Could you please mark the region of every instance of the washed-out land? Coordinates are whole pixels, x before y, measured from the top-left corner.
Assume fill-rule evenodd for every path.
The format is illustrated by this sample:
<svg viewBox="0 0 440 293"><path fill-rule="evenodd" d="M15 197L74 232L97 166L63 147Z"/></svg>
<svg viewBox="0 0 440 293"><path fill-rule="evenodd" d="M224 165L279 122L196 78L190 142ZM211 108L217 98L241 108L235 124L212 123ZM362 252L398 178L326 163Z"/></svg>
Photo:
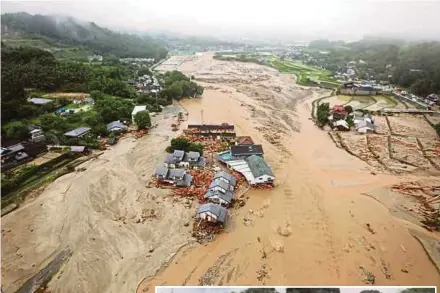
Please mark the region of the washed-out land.
<svg viewBox="0 0 440 293"><path fill-rule="evenodd" d="M330 95L329 90L299 86L295 82L295 77L261 65L211 59L213 54L206 53L190 57L176 57L158 66L158 71L179 69L206 88L201 99L187 99L168 107L153 119L159 125L142 138L126 137L99 157L81 165L85 170L60 177L36 197L2 218L2 286L4 292L14 292L44 267L60 252L69 249L72 254L48 284L51 292L153 292L156 285L361 285L373 283L377 285L439 285L438 256L438 233L423 228L423 219L417 211L422 202L417 194L402 194L392 186L415 181L421 186L440 186L440 181L436 167L438 159L428 154L438 146L438 139L428 124L407 116L390 117L391 130L383 117L378 119L380 133L366 137L346 134L334 140L311 121L312 100ZM238 135L248 135L263 145L266 159L276 175L276 186L272 189L250 189L244 196L246 203L244 207L232 210L224 232L205 245L198 244L191 236L191 222L198 204L195 200L172 197L168 190L152 187L150 180L154 169L161 164L170 139L180 134L171 130L171 125L182 108L189 112L187 122L200 122L202 109L205 123L234 123ZM334 142L350 140L353 156ZM386 148L389 139L395 147L391 159ZM418 147L417 154L410 146ZM361 148L369 150L362 154Z"/></svg>

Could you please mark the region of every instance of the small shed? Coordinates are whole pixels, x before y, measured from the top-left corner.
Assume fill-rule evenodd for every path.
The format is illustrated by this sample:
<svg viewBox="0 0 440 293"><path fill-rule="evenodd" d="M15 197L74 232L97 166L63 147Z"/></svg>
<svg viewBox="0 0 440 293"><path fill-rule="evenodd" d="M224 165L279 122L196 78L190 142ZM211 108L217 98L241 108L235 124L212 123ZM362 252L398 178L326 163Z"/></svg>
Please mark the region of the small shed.
<svg viewBox="0 0 440 293"><path fill-rule="evenodd" d="M227 209L221 206L221 205L210 203L205 204L201 205L197 211L196 218L202 219L211 222L218 223L225 223L227 218L228 213Z"/></svg>

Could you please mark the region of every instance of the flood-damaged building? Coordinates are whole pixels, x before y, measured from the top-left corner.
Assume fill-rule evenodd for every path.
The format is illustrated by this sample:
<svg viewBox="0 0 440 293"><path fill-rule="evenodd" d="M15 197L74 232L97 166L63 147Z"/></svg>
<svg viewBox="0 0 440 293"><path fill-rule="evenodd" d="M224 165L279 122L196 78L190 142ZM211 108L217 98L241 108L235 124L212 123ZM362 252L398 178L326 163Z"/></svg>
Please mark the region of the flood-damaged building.
<svg viewBox="0 0 440 293"><path fill-rule="evenodd" d="M205 158L201 156L199 152L189 151L191 152L185 152L182 150L175 150L172 154L167 155L164 160L164 166L170 168L178 168L176 167L185 168L192 168L196 169L205 167L206 163Z"/></svg>
<svg viewBox="0 0 440 293"><path fill-rule="evenodd" d="M202 204L197 211L196 216L196 218L215 223L220 223L224 224L226 222L228 214L228 210L220 205L218 204L210 203L206 203L208 204Z"/></svg>
<svg viewBox="0 0 440 293"><path fill-rule="evenodd" d="M166 167L159 167L155 172L154 176L155 176L158 181L172 184L176 186L183 187L187 187L191 185L193 178L191 174L187 173L185 169L170 169Z"/></svg>

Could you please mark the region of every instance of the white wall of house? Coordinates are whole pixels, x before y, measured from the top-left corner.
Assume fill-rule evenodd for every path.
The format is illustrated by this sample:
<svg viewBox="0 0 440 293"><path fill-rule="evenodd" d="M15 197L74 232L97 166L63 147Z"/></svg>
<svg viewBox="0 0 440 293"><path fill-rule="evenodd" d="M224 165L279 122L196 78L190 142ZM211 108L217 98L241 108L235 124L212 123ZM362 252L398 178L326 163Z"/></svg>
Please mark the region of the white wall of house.
<svg viewBox="0 0 440 293"><path fill-rule="evenodd" d="M213 203L225 205L227 205L230 203L226 201L217 196L211 196L213 197L209 197L208 200L209 201Z"/></svg>
<svg viewBox="0 0 440 293"><path fill-rule="evenodd" d="M170 163L172 164L164 163L164 166L168 168L174 168L172 169L176 168L175 164Z"/></svg>
<svg viewBox="0 0 440 293"><path fill-rule="evenodd" d="M202 212L204 213L200 213L199 215L201 219L206 220L212 222L217 222L217 216L210 212Z"/></svg>
<svg viewBox="0 0 440 293"><path fill-rule="evenodd" d="M252 183L252 184L256 184L267 183L272 181L272 183L275 179L275 177L268 175L263 175L259 177L256 177Z"/></svg>
<svg viewBox="0 0 440 293"><path fill-rule="evenodd" d="M179 167L188 168L189 166L189 162L182 162L184 161L178 163Z"/></svg>

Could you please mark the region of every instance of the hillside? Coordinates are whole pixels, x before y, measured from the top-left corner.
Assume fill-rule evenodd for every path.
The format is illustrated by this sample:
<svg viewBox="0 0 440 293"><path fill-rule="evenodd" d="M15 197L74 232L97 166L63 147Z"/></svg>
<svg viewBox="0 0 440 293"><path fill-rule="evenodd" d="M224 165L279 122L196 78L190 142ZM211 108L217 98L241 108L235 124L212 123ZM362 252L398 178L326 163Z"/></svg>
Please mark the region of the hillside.
<svg viewBox="0 0 440 293"><path fill-rule="evenodd" d="M73 47L77 50L84 51L84 55L92 53L105 55L112 54L121 57L140 57L161 59L166 56L167 52L166 48L148 37L141 37L134 35L118 33L99 26L92 22L80 22L70 17L62 17L38 15L34 15L23 13L9 13L1 15L1 21L2 41L10 45L31 45L54 52Z"/></svg>

